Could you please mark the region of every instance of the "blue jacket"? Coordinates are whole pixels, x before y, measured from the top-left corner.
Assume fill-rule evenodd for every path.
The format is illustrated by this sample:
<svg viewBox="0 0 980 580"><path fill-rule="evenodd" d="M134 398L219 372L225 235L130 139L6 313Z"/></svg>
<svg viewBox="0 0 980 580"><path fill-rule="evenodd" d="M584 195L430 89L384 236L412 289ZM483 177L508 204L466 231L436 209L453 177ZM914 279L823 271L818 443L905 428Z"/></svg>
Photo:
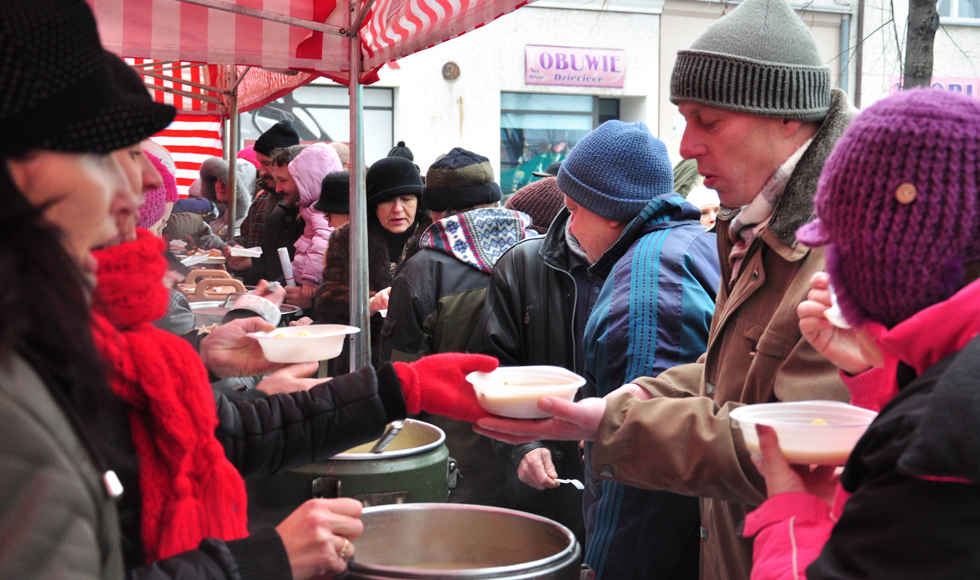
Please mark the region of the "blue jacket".
<svg viewBox="0 0 980 580"><path fill-rule="evenodd" d="M638 377L655 376L674 365L693 362L705 351L720 275L715 236L700 225L700 211L675 193L652 200L627 227L616 243L591 267L595 273L606 278L585 329L585 369L590 395L603 396ZM584 502L586 525L586 561L596 572L596 580L659 579L697 579L698 573L700 512L697 499L660 491L647 491L608 481L602 482L593 479L590 468L591 444L586 448L586 488Z"/></svg>

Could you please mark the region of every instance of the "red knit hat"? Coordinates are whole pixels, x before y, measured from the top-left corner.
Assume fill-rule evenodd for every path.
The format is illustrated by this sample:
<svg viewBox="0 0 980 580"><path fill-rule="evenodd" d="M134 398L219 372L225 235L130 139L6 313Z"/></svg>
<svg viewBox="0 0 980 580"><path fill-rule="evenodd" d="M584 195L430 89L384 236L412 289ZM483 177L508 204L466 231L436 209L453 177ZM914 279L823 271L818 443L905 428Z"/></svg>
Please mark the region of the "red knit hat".
<svg viewBox="0 0 980 580"><path fill-rule="evenodd" d="M548 177L527 185L508 198L505 204L506 208L526 213L532 218L533 222L531 229L540 234L545 234L551 223L560 210L565 207L564 195L557 185L556 177Z"/></svg>
<svg viewBox="0 0 980 580"><path fill-rule="evenodd" d="M923 309L949 298L963 285L966 264L980 259L980 101L957 94L928 89L906 91L880 101L861 113L845 132L824 166L815 201L819 221L804 226L796 234L801 243L813 247L827 245L827 265L843 315L853 325L870 318L891 328Z"/></svg>

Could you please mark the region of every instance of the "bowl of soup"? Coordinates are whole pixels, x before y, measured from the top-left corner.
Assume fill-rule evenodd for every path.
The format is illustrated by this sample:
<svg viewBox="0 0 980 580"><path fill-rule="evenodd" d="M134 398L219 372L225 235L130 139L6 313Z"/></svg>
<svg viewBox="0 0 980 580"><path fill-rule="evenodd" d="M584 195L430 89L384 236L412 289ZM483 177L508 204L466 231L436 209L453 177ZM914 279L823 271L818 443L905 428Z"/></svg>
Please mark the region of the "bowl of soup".
<svg viewBox="0 0 980 580"><path fill-rule="evenodd" d="M877 414L872 411L837 401L799 401L748 405L736 408L729 415L737 423L747 448L754 455L761 456L758 434L755 428L757 424L769 426L775 430L783 456L790 464L839 466L845 464L851 452Z"/></svg>
<svg viewBox="0 0 980 580"><path fill-rule="evenodd" d="M258 341L267 360L279 363L295 363L314 362L331 359L340 355L347 335L360 332L359 328L344 325L330 324L314 325L280 328L270 332L254 332L247 335Z"/></svg>
<svg viewBox="0 0 980 580"><path fill-rule="evenodd" d="M507 418L528 419L546 418L552 416L538 409L538 401L547 396L557 397L573 402L578 391L585 383L584 378L564 368L552 366L517 366L515 367L501 367L489 373L477 372L468 374L467 379L473 386L479 406L489 413Z"/></svg>

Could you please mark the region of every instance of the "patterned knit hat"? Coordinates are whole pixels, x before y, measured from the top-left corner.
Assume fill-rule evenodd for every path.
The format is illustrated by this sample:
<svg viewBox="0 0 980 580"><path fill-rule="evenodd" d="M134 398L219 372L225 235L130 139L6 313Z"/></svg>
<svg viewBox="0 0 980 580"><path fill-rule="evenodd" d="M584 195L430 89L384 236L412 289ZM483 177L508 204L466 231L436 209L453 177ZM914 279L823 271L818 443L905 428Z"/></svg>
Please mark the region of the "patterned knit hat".
<svg viewBox="0 0 980 580"><path fill-rule="evenodd" d="M300 140L298 132L292 122L288 119L279 122L263 133L256 141L253 146L256 153L271 157L271 154L275 149L288 147L299 144Z"/></svg>
<svg viewBox="0 0 980 580"><path fill-rule="evenodd" d="M546 233L551 223L560 210L565 207L564 196L554 177L548 177L523 187L509 198L505 204L505 208L527 213L532 219L533 223L530 228L540 234Z"/></svg>
<svg viewBox="0 0 980 580"><path fill-rule="evenodd" d="M500 201L502 197L500 187L495 181L493 169L488 158L458 147L431 165L426 174L425 187L422 193L423 204L431 211L442 212L449 210L464 210L481 205L492 204Z"/></svg>
<svg viewBox="0 0 980 580"><path fill-rule="evenodd" d="M785 0L745 0L731 13L721 18L696 39L690 49L678 52L671 80L671 103L691 102L717 108L759 115L807 121L819 121L826 117L831 104L831 84L829 67L824 64L811 33Z"/></svg>
<svg viewBox="0 0 980 580"><path fill-rule="evenodd" d="M903 92L878 102L858 115L837 144L824 167L815 201L818 220L798 230L797 238L810 247L827 245L827 265L843 315L853 326L870 319L892 327L925 308L951 297L963 284L966 264L980 259L980 102L965 96L929 89Z"/></svg>
<svg viewBox="0 0 980 580"><path fill-rule="evenodd" d="M644 123L628 123L614 120L605 122L578 142L561 165L556 181L563 193L593 213L608 219L629 222L653 199L673 192L673 169L664 143L652 135Z"/></svg>

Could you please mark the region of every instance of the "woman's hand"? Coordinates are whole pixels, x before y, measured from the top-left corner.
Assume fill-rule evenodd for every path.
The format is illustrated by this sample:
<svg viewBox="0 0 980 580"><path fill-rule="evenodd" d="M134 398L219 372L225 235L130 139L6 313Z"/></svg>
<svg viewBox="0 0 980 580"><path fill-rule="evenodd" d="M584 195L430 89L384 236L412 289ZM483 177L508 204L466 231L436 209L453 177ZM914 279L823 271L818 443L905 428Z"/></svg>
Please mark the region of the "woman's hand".
<svg viewBox="0 0 980 580"><path fill-rule="evenodd" d="M539 409L552 415L552 418L531 420L496 418L480 419L474 429L477 433L513 444L518 444L541 440L591 441L595 439L599 425L605 412L607 398L627 393L645 400L650 398L650 394L643 388L632 384L627 384L609 394L604 398L586 398L574 403L554 397L545 397L538 402Z"/></svg>
<svg viewBox="0 0 980 580"><path fill-rule="evenodd" d="M811 287L806 300L798 306L797 313L800 320L799 327L806 340L821 354L842 370L850 374L855 375L870 369L873 363L861 348L858 333L855 329L845 329L834 326L824 314L832 305L829 288L830 284L830 276L822 272L814 275L811 280Z"/></svg>
<svg viewBox="0 0 980 580"><path fill-rule="evenodd" d="M387 287L378 292L370 298L370 315L372 316L380 311L388 308L389 298L391 288Z"/></svg>
<svg viewBox="0 0 980 580"><path fill-rule="evenodd" d="M200 353L202 361L210 371L222 378L249 376L270 373L284 365L266 360L259 342L245 335L251 332L272 332L276 327L256 316L232 321L219 326L201 341Z"/></svg>
<svg viewBox="0 0 980 580"><path fill-rule="evenodd" d="M756 467L766 480L768 498L781 493L808 493L816 496L832 506L839 476L834 466L817 466L812 469L808 466L791 466L782 454L775 430L768 426L756 425L756 430L760 442L761 458L754 455L751 458Z"/></svg>
<svg viewBox="0 0 980 580"><path fill-rule="evenodd" d="M285 547L295 580L306 580L317 576L342 574L346 569L348 559L353 556L355 549L352 541L363 533L363 524L360 519L362 510L360 502L347 498L332 499L313 499L305 502L276 528Z"/></svg>

